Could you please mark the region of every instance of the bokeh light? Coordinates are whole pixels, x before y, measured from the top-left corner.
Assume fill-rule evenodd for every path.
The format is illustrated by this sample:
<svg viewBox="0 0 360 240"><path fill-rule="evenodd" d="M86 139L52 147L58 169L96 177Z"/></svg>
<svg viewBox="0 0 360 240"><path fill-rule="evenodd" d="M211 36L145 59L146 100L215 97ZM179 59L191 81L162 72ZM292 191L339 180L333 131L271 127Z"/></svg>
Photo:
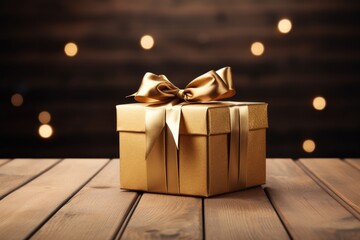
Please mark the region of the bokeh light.
<svg viewBox="0 0 360 240"><path fill-rule="evenodd" d="M145 35L141 37L140 44L143 49L148 50L152 48L153 48L154 44L154 38L150 35Z"/></svg>
<svg viewBox="0 0 360 240"><path fill-rule="evenodd" d="M53 129L50 125L46 124L44 124L40 126L38 131L40 136L40 137L44 138L48 138L52 136L53 134Z"/></svg>
<svg viewBox="0 0 360 240"><path fill-rule="evenodd" d="M40 123L45 124L49 123L51 120L51 115L50 113L46 111L43 111L39 113L38 118L40 122Z"/></svg>
<svg viewBox="0 0 360 240"><path fill-rule="evenodd" d="M254 42L253 44L252 42L251 49L251 53L256 56L261 56L264 52L265 48L263 44L260 42Z"/></svg>
<svg viewBox="0 0 360 240"><path fill-rule="evenodd" d="M290 20L285 18L283 19L281 19L278 23L278 28L279 32L285 34L290 32L292 28L292 24Z"/></svg>
<svg viewBox="0 0 360 240"><path fill-rule="evenodd" d="M77 55L78 51L78 47L74 42L70 42L65 45L64 50L65 54L69 57L73 57Z"/></svg>
<svg viewBox="0 0 360 240"><path fill-rule="evenodd" d="M315 142L311 139L308 139L304 141L303 144L303 149L305 152L310 153L314 152L314 151L316 147L316 146Z"/></svg>
<svg viewBox="0 0 360 240"><path fill-rule="evenodd" d="M321 111L322 110L326 107L326 101L324 97L318 96L319 97L315 97L313 100L313 107L317 110Z"/></svg>
<svg viewBox="0 0 360 240"><path fill-rule="evenodd" d="M21 94L17 93L15 94L13 94L11 98L11 102L13 106L18 107L22 106L23 102L23 96Z"/></svg>

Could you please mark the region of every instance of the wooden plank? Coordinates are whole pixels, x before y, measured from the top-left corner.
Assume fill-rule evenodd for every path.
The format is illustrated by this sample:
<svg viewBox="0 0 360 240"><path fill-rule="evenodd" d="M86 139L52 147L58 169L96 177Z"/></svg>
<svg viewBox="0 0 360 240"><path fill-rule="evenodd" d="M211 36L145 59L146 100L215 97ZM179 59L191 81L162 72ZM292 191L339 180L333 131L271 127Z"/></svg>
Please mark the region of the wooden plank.
<svg viewBox="0 0 360 240"><path fill-rule="evenodd" d="M113 239L117 233L120 225L122 224L130 208L137 198L138 194L135 192L123 191L119 189L119 160L113 160L82 189L63 207L31 238L34 239Z"/></svg>
<svg viewBox="0 0 360 240"><path fill-rule="evenodd" d="M0 166L1 166L9 162L11 160L9 159L0 159Z"/></svg>
<svg viewBox="0 0 360 240"><path fill-rule="evenodd" d="M60 161L60 159L15 159L10 162L4 166L0 168L0 200L8 194L35 178L43 173Z"/></svg>
<svg viewBox="0 0 360 240"><path fill-rule="evenodd" d="M202 222L202 199L200 198L154 194L143 194L122 236L123 239L160 239L164 238L171 239L202 239L203 235Z"/></svg>
<svg viewBox="0 0 360 240"><path fill-rule="evenodd" d="M351 165L359 170L360 170L360 159L345 159L344 161Z"/></svg>
<svg viewBox="0 0 360 240"><path fill-rule="evenodd" d="M205 234L205 239L289 239L288 235L276 213L263 190L261 187L258 187L247 190L223 195L216 197L208 198L204 200Z"/></svg>
<svg viewBox="0 0 360 240"><path fill-rule="evenodd" d="M360 222L317 184L300 168L290 159L267 159L267 183L265 188L272 203L288 231L294 239L360 239Z"/></svg>
<svg viewBox="0 0 360 240"><path fill-rule="evenodd" d="M110 160L106 159L88 160L82 159L65 159L54 167L31 182L4 198L0 202L0 239L21 239L28 238L35 231L74 194L95 174Z"/></svg>
<svg viewBox="0 0 360 240"><path fill-rule="evenodd" d="M360 175L359 170L355 168L346 163L339 159L331 158L324 159L300 159L298 162L309 175L316 181L321 184L328 193L333 196L335 194L342 200L344 200L339 203L344 203L351 207L356 212L355 216L360 220Z"/></svg>

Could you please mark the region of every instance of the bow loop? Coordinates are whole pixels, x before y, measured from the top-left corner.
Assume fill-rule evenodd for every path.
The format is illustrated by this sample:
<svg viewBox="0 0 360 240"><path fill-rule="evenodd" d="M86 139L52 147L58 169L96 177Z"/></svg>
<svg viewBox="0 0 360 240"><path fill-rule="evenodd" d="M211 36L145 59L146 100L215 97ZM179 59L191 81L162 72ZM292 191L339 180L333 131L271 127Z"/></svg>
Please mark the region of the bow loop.
<svg viewBox="0 0 360 240"><path fill-rule="evenodd" d="M137 92L131 95L129 95L134 97L136 101L146 103L165 103L174 98L178 90L178 88L174 85L163 75L157 75L149 72L144 75L141 84Z"/></svg>

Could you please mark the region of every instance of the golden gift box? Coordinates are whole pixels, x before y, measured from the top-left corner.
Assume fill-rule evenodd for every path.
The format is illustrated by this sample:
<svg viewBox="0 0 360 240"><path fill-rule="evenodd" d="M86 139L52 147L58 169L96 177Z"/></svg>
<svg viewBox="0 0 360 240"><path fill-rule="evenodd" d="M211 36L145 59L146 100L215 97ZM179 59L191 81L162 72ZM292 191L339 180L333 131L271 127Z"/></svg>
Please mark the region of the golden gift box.
<svg viewBox="0 0 360 240"><path fill-rule="evenodd" d="M160 94L151 95L154 88L148 88L145 94L141 93L144 82L134 97L140 96L141 103L125 104L116 106L117 118L117 129L119 133L120 147L120 187L124 189L173 194L201 196L210 196L233 191L263 184L265 183L266 131L268 124L266 103L234 102L219 102L219 95L228 97L234 94L225 94L232 90L232 84L230 68L225 68L217 71L212 71L194 80L183 90L177 89L174 85L164 88L158 87L164 83L169 84L168 80L162 75L145 75L146 80L156 81L156 89L167 94L171 92L175 98L180 97L179 90L185 101L168 104L173 98L156 97ZM219 84L226 90L219 89L218 85L209 93L202 90L201 95L195 91L187 92L188 89L194 90L194 84L189 87L194 82L202 87L204 83ZM215 97L206 99L210 95ZM194 102L191 97L197 98ZM174 87L178 91L172 91ZM145 84L147 88L150 84ZM216 90L216 95L212 94Z"/></svg>

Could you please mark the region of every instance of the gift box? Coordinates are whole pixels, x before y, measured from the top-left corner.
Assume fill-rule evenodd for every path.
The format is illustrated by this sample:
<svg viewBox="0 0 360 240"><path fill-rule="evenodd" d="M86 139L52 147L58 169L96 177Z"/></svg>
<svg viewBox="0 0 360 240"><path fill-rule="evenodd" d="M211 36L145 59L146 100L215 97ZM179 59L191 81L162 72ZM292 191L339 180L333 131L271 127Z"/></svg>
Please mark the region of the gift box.
<svg viewBox="0 0 360 240"><path fill-rule="evenodd" d="M268 124L266 103L232 102L192 102L186 99L188 101L169 104L160 104L156 101L145 101L141 103L125 104L116 106L117 118L117 129L119 133L120 151L120 187L124 189L162 193L199 196L210 196L264 184L266 179L265 173L266 143L266 130ZM209 72L205 79L211 79L217 78L224 82L229 73L229 69L224 72ZM154 75L163 81L163 75ZM173 95L179 96L178 90ZM191 96L197 96L192 91Z"/></svg>
<svg viewBox="0 0 360 240"><path fill-rule="evenodd" d="M120 138L120 178L121 188L135 190L164 193L203 196L209 196L263 184L265 183L266 136L265 132L268 125L267 116L267 104L263 103L233 103L205 104L193 104L182 106L181 113L179 143L178 150L168 127L166 125L166 107L154 107L162 109L164 113L163 128L147 157L146 156L146 113L154 108L146 104L138 103L121 105L117 105L117 128Z"/></svg>

